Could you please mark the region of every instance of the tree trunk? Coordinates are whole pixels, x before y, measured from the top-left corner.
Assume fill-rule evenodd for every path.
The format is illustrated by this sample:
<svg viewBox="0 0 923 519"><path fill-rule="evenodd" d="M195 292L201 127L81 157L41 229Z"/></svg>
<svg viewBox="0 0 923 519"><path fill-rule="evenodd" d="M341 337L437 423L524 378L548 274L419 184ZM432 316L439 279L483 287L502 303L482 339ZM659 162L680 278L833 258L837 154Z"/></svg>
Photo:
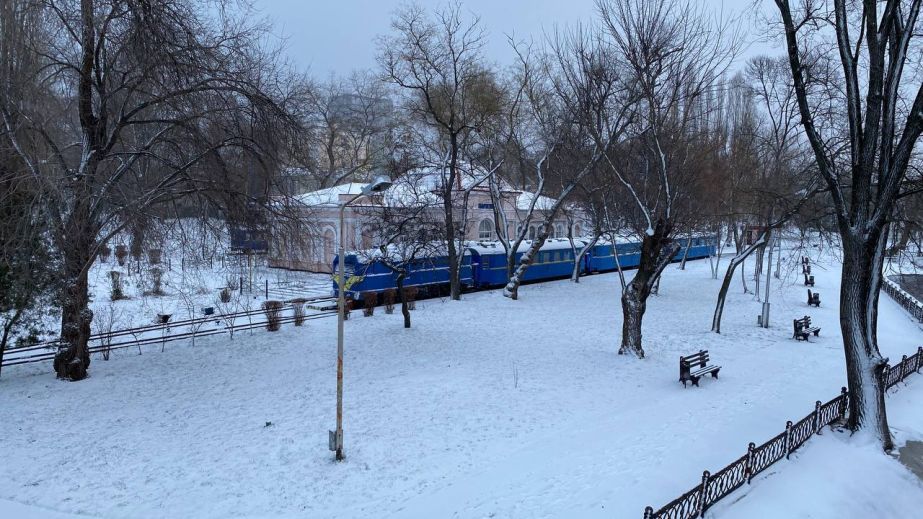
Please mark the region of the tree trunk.
<svg viewBox="0 0 923 519"><path fill-rule="evenodd" d="M88 307L89 301L87 271L84 267L86 263L79 255L79 251L66 251L64 268L67 276L63 292L61 331L62 347L56 355L54 361L54 368L58 378L78 381L86 377L90 361L88 343L93 313Z"/></svg>
<svg viewBox="0 0 923 519"><path fill-rule="evenodd" d="M2 365L5 352L11 331L15 326L23 314L24 311L21 307L16 309L4 324L2 338L0 338L0 373L2 373Z"/></svg>
<svg viewBox="0 0 923 519"><path fill-rule="evenodd" d="M447 185L443 186L447 249L447 258L449 265L449 273L450 295L452 300L461 300L460 271L458 257L458 251L455 244L457 228L454 219L454 196L455 182L459 183L458 188L460 189L460 179L458 171L458 154L459 146L457 133L452 133L450 141L451 150L449 167L450 174L447 180Z"/></svg>
<svg viewBox="0 0 923 519"><path fill-rule="evenodd" d="M522 256L512 275L509 277L508 282L504 289L503 295L514 300L518 299L518 289L522 282L524 276L533 261L535 256L539 251L546 241L552 230L552 225L546 222L542 226L539 235L531 243L529 248Z"/></svg>
<svg viewBox="0 0 923 519"><path fill-rule="evenodd" d="M726 297L736 269L748 256L762 244L765 234L760 239L733 258L731 259L719 293L715 311L713 316L712 331L716 333L720 333L721 320Z"/></svg>
<svg viewBox="0 0 923 519"><path fill-rule="evenodd" d="M686 240L685 250L681 261L680 270L685 270L685 268L688 256L689 250L691 246L692 238L690 237Z"/></svg>
<svg viewBox="0 0 923 519"><path fill-rule="evenodd" d="M644 357L644 351L642 345L642 323L644 314L646 310L646 302L652 291L654 285L666 267L680 248L679 244L669 239L672 224L659 220L656 225L653 234L645 234L642 244L640 262L635 275L632 280L623 290L621 299L623 314L622 342L618 354L632 354L640 358Z"/></svg>
<svg viewBox="0 0 923 519"><path fill-rule="evenodd" d="M581 264L586 253L594 247L601 235L594 233L593 237L590 242L583 247L575 256L574 264L574 268L572 272L571 279L574 283L579 283L580 272Z"/></svg>
<svg viewBox="0 0 923 519"><path fill-rule="evenodd" d="M411 318L407 302L404 293L404 281L406 276L406 272L402 272L397 275L396 284L401 307L401 312L403 316L404 324L404 328L411 328Z"/></svg>
<svg viewBox="0 0 923 519"><path fill-rule="evenodd" d="M882 282L882 267L887 231L878 230L869 233L865 239L855 235L843 235L843 267L841 279L840 308L840 324L843 337L847 371L849 406L847 426L854 431L867 428L880 439L885 450L892 450L893 444L888 426L885 402L887 359L881 356L877 342L877 310L879 293Z"/></svg>
<svg viewBox="0 0 923 519"><path fill-rule="evenodd" d="M632 353L641 359L645 356L642 344L642 323L644 314L646 310L646 301L650 291L645 289L646 283L638 279L641 274L640 269L634 279L628 284L621 297L623 316L622 341L618 354Z"/></svg>

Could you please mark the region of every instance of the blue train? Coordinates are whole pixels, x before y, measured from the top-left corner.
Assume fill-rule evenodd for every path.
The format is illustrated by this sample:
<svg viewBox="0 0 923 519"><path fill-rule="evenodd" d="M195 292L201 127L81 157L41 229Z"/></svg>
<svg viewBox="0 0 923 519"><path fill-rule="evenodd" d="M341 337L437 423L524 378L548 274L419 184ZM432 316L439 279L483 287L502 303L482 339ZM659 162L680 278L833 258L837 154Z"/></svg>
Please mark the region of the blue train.
<svg viewBox="0 0 923 519"><path fill-rule="evenodd" d="M460 281L464 289L469 290L498 287L507 284L506 254L501 242L468 242L463 252L460 275ZM575 257L588 241L574 240L575 251L568 239L549 239L542 247L524 276L524 283L569 277L573 273ZM359 299L362 292L378 292L396 288L396 274L380 261L350 251L346 256L344 265L347 279L357 277L347 290L347 296ZM617 267L615 256L617 251L619 263L623 269L635 268L639 265L641 244L637 242L619 242L614 244L600 239L580 260L580 273L585 274L614 271ZM404 283L405 287L415 286L424 291L424 296L447 292L449 281L448 260L444 255L415 260L409 267L409 273ZM672 261L680 261L686 253L685 248L689 243L688 260L710 257L716 253L717 238L713 235L707 236L703 235L680 239L682 247ZM530 242L523 242L517 254L517 265L523 253L530 247ZM339 257L334 257L333 272L337 272ZM337 295L337 284L333 281L333 292Z"/></svg>

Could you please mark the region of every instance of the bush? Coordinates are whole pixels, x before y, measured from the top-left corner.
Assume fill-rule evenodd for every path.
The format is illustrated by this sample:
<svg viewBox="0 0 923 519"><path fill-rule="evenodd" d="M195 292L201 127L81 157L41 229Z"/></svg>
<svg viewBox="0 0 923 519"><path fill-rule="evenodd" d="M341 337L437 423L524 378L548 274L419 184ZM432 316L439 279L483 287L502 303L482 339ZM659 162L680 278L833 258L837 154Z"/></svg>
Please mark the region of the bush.
<svg viewBox="0 0 923 519"><path fill-rule="evenodd" d="M378 296L376 292L365 292L362 294L363 304L363 315L367 317L373 316L375 307L377 303Z"/></svg>
<svg viewBox="0 0 923 519"><path fill-rule="evenodd" d="M160 264L162 256L162 250L158 248L153 248L148 250L148 256L150 264L155 265Z"/></svg>
<svg viewBox="0 0 923 519"><path fill-rule="evenodd" d="M115 256L119 265L124 266L126 262L128 255L128 251L126 245L117 245L115 249Z"/></svg>
<svg viewBox="0 0 923 519"><path fill-rule="evenodd" d="M231 289L228 287L226 287L221 289L219 293L219 300L224 304L230 303L232 297L231 293Z"/></svg>
<svg viewBox="0 0 923 519"><path fill-rule="evenodd" d="M385 310L387 314L392 314L395 308L395 302L397 298L397 291L394 289L388 289L383 292L383 302L385 306Z"/></svg>
<svg viewBox="0 0 923 519"><path fill-rule="evenodd" d="M291 301L293 307L294 315L294 326L302 326L305 321L305 299L296 299Z"/></svg>
<svg viewBox="0 0 923 519"><path fill-rule="evenodd" d="M415 310L415 302L420 289L416 287L411 286L404 289L404 299L408 306L408 309Z"/></svg>
<svg viewBox="0 0 923 519"><path fill-rule="evenodd" d="M100 247L98 255L100 259L103 263L107 262L112 252L111 247L104 245Z"/></svg>
<svg viewBox="0 0 923 519"><path fill-rule="evenodd" d="M268 300L262 303L262 308L266 316L267 320L266 326L268 331L278 331L281 326L281 315L283 304L281 301L272 300Z"/></svg>
<svg viewBox="0 0 923 519"><path fill-rule="evenodd" d="M239 283L240 279L238 276L228 275L226 278L226 286L229 290L234 291L239 289Z"/></svg>

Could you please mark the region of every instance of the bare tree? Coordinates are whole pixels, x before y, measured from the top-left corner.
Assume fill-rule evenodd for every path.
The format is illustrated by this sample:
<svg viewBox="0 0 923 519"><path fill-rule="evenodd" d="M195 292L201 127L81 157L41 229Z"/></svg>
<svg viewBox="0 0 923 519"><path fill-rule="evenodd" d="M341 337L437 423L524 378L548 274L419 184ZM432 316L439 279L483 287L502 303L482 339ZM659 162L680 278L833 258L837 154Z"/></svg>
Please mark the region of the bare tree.
<svg viewBox="0 0 923 519"><path fill-rule="evenodd" d="M20 89L5 84L0 109L6 138L25 164L31 179L46 198L42 213L48 219L53 245L62 258L61 341L66 345L55 361L58 376L76 381L85 377L90 360L87 344L93 315L89 307L87 273L101 245L124 229L138 215L192 192L221 191L224 182L220 172L222 150L254 146L256 141L240 131L241 113L248 110L251 120L268 121L280 114L271 98L279 86L263 74L272 62L257 50L264 27L248 25L230 16L231 9L209 10L190 0L167 0L153 3L136 0L29 0L40 9L49 41L27 41L23 51L42 65L21 80L28 86ZM33 90L57 101L51 110L27 102Z"/></svg>
<svg viewBox="0 0 923 519"><path fill-rule="evenodd" d="M712 323L712 331L720 333L724 306L731 281L737 269L753 254L758 254L754 275L758 277L765 250L772 242L774 235L790 222L820 190L815 176L811 171L813 165L801 139L794 89L785 60L759 56L747 62L746 77L736 76L731 86L727 166L731 170L729 178L733 192L728 209L730 225L753 224L762 229L759 236L748 246L740 235L736 241L737 253L730 261L718 296ZM756 296L759 301L759 281L756 286ZM762 297L768 298L768 291Z"/></svg>
<svg viewBox="0 0 923 519"><path fill-rule="evenodd" d="M550 50L534 62L526 52L520 52L520 86L517 90L522 92L523 134L518 140L525 144L522 149L536 158L530 174L524 174L525 183L531 187L516 235L510 240L501 238L507 257L508 282L504 289L504 296L517 300L519 287L535 256L553 232L554 221L566 210L570 196L595 169L612 144L616 142L628 126L630 102L626 99L627 88L621 81L617 59L603 44L597 32L580 27L571 31L556 34L549 43ZM518 259L519 252L527 237L532 241ZM533 221L539 225L535 236L530 235Z"/></svg>
<svg viewBox="0 0 923 519"><path fill-rule="evenodd" d="M642 239L639 266L632 280L622 291L623 331L619 354L628 353L643 357L642 323L647 301L663 270L681 247L673 238L684 223L688 232L696 213L694 193L701 178L701 151L711 145L715 88L737 51L738 40L728 21L711 21L700 6L686 1L662 0L599 0L597 4L609 39L624 65L626 80L632 86L637 105L631 140L618 149L618 155L607 152L604 163L631 197L638 234Z"/></svg>
<svg viewBox="0 0 923 519"><path fill-rule="evenodd" d="M385 84L369 74L355 73L345 79L333 77L325 82L311 85L306 89L304 103L305 143L294 149L294 162L303 166L312 173L310 179L315 183L314 188L327 188L351 179L362 180L370 171L386 169L391 149L395 144L393 131L397 116L393 111L392 102L385 89Z"/></svg>
<svg viewBox="0 0 923 519"><path fill-rule="evenodd" d="M370 208L364 216L370 221L370 228L376 240L374 248L357 252L365 262L377 262L392 272L396 286L405 328L411 328L410 302L406 298L405 283L415 270L427 271L434 267L433 259L445 255L445 244L442 223L434 216L438 214L438 199L423 186L417 183L410 177L403 177L383 196L383 206Z"/></svg>
<svg viewBox="0 0 923 519"><path fill-rule="evenodd" d="M497 93L490 72L483 62L482 52L486 36L478 18L466 19L462 14L461 4L445 5L430 15L421 5L411 5L397 11L392 21L393 35L380 40L379 60L385 78L405 92L404 107L420 126L419 136L421 145L429 148L428 158L422 160L440 171L440 183L435 188L441 199L445 218L444 228L450 276L451 299L460 299L461 293L458 240L464 235L465 222L457 222L455 213L462 189L466 142L484 123L485 118L496 112Z"/></svg>
<svg viewBox="0 0 923 519"><path fill-rule="evenodd" d="M866 429L876 436L885 450L893 448L885 406L887 359L881 356L877 342L877 310L888 231L895 205L907 193L905 184L913 149L923 131L923 86L919 85L919 75L904 69L917 49L915 37L921 0L865 0L858 2L815 0L792 5L788 0L776 0L785 36L788 57L803 127L817 163L817 171L829 189L843 252L840 303L840 319L846 360L849 402L848 427L854 430ZM835 53L826 50L835 40Z"/></svg>

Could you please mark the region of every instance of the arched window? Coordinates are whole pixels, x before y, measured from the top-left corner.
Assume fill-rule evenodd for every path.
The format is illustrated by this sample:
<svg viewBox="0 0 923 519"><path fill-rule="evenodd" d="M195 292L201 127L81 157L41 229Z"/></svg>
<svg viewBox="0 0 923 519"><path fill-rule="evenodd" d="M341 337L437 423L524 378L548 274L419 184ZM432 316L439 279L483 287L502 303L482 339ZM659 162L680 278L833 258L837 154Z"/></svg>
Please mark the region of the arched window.
<svg viewBox="0 0 923 519"><path fill-rule="evenodd" d="M581 229L582 231L580 224L576 223L573 228L573 233L575 237L579 237L582 236Z"/></svg>
<svg viewBox="0 0 923 519"><path fill-rule="evenodd" d="M494 230L493 222L489 219L484 219L479 223L478 232L478 238L482 240L489 240L493 238Z"/></svg>
<svg viewBox="0 0 923 519"><path fill-rule="evenodd" d="M555 238L561 238L565 237L565 233L563 224L559 223L556 223L554 229L555 227Z"/></svg>
<svg viewBox="0 0 923 519"><path fill-rule="evenodd" d="M528 238L529 240L533 240L535 239L537 234L537 230L535 226L530 226L529 229L529 233Z"/></svg>

